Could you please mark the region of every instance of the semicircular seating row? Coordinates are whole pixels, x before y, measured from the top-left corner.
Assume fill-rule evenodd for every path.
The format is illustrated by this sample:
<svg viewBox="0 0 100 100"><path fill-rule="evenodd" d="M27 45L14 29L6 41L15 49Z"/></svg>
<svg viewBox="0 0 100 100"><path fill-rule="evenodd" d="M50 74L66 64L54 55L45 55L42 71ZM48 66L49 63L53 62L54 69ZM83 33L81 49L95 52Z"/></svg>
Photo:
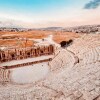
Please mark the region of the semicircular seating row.
<svg viewBox="0 0 100 100"><path fill-rule="evenodd" d="M75 44L73 44L67 48L69 50L75 54L79 59L79 61L83 63L84 64L88 64L93 62L100 61L100 36L96 35L87 35L85 36L75 40L74 43Z"/></svg>
<svg viewBox="0 0 100 100"><path fill-rule="evenodd" d="M10 82L11 81L10 76L11 72L10 74L10 70L0 69L0 82Z"/></svg>
<svg viewBox="0 0 100 100"><path fill-rule="evenodd" d="M82 38L75 39L73 44L71 46L67 47L67 49L75 53L76 55L81 54L88 51L89 50L96 47L100 46L100 36L98 35L94 35L90 34L92 35L87 35L80 37Z"/></svg>
<svg viewBox="0 0 100 100"><path fill-rule="evenodd" d="M53 71L59 70L61 68L68 67L72 67L73 66L75 62L75 58L73 54L66 50L62 49L63 50L60 50L56 56L55 56L51 62L49 62L50 70Z"/></svg>

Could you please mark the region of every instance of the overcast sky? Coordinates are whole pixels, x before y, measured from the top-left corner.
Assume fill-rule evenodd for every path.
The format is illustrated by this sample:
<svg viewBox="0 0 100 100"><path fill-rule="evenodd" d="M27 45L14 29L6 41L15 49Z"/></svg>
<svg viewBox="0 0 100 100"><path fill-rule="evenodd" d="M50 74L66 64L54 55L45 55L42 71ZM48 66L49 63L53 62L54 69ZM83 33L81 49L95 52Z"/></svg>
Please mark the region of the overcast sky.
<svg viewBox="0 0 100 100"><path fill-rule="evenodd" d="M0 21L3 21L7 23L10 23L9 25L13 24L11 23L15 24L25 27L45 27L59 26L63 27L72 26L81 25L96 24L100 24L100 9L99 4L100 6L100 0L0 0Z"/></svg>

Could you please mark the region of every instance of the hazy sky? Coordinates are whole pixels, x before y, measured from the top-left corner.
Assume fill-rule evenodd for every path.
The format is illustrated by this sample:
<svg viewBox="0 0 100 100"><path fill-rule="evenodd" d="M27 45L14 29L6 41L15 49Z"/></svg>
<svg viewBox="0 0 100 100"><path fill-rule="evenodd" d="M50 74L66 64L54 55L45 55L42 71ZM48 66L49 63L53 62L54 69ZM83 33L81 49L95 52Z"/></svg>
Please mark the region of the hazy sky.
<svg viewBox="0 0 100 100"><path fill-rule="evenodd" d="M4 21L6 23L10 23L9 25L15 24L20 26L27 27L43 27L60 26L64 27L71 26L79 25L94 24L100 24L100 9L99 4L100 6L100 0L0 0L0 21Z"/></svg>

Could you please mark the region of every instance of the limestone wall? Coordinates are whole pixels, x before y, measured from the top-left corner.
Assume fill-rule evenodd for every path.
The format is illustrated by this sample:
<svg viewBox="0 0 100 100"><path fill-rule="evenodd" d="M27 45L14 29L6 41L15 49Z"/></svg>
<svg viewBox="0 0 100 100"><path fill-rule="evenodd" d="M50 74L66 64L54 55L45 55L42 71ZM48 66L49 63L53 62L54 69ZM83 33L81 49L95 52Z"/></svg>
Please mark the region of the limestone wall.
<svg viewBox="0 0 100 100"><path fill-rule="evenodd" d="M0 51L0 62L4 62L13 60L17 60L24 59L32 57L36 57L44 55L50 55L54 53L54 46L52 45L48 45L50 46L35 47L29 48L21 48L9 49Z"/></svg>

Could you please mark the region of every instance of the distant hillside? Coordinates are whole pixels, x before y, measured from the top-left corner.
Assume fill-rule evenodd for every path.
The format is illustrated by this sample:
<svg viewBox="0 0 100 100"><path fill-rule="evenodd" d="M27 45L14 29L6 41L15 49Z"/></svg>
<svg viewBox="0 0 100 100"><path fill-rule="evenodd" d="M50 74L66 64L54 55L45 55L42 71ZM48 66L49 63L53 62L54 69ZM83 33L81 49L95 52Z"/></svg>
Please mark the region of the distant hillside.
<svg viewBox="0 0 100 100"><path fill-rule="evenodd" d="M45 28L39 28L39 30L46 30L51 31L60 30L64 29L61 27L49 27Z"/></svg>
<svg viewBox="0 0 100 100"><path fill-rule="evenodd" d="M69 32L82 33L95 33L100 32L100 25L83 25L83 26L69 27L63 28L65 27L52 27L42 28L39 30L47 30L52 31L50 30L55 31L62 31Z"/></svg>

